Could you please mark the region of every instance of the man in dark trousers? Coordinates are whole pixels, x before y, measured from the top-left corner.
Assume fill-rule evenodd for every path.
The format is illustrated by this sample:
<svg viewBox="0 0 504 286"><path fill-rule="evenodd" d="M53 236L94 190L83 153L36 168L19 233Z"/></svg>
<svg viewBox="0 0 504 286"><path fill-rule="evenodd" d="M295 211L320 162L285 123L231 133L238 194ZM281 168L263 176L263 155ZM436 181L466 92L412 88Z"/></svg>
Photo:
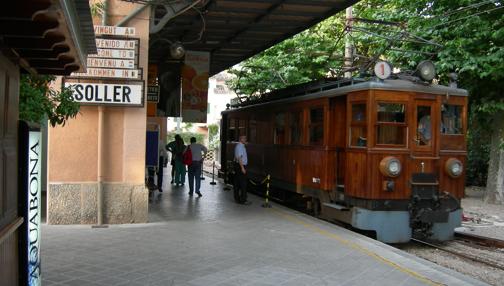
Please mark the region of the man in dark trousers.
<svg viewBox="0 0 504 286"><path fill-rule="evenodd" d="M234 198L237 203L247 205L251 203L247 201L247 182L248 184L247 170L246 170L248 162L247 153L245 146L247 137L243 135L239 137L239 141L236 145L234 151L234 169L235 173L234 192Z"/></svg>
<svg viewBox="0 0 504 286"><path fill-rule="evenodd" d="M190 145L187 147L191 149L192 157L192 163L188 167L188 173L190 192L189 190L189 195L192 196L194 191L200 198L202 195L200 191L201 179L201 174L202 168L203 158L208 151L206 147L201 144L196 143L196 137L190 137Z"/></svg>

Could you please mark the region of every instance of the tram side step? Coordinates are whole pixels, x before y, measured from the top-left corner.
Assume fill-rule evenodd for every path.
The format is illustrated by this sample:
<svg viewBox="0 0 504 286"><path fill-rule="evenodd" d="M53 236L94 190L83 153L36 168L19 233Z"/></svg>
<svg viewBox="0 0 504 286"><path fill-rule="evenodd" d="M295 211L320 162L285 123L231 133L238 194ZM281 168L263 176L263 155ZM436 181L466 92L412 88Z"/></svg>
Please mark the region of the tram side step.
<svg viewBox="0 0 504 286"><path fill-rule="evenodd" d="M323 203L323 205L328 207L340 210L341 211L345 211L350 209L345 206L341 205L332 203Z"/></svg>

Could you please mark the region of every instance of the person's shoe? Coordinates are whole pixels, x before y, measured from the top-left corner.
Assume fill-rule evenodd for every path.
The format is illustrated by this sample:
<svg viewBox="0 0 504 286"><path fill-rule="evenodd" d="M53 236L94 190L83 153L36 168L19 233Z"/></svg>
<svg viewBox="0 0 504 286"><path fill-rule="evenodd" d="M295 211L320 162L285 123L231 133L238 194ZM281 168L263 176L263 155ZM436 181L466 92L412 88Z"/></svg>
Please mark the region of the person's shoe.
<svg viewBox="0 0 504 286"><path fill-rule="evenodd" d="M173 184L174 182L175 181L171 180L170 184Z"/></svg>
<svg viewBox="0 0 504 286"><path fill-rule="evenodd" d="M164 191L160 188L157 190L162 193Z"/></svg>
<svg viewBox="0 0 504 286"><path fill-rule="evenodd" d="M196 192L196 194L199 196L197 197L202 197L202 194L200 192Z"/></svg>

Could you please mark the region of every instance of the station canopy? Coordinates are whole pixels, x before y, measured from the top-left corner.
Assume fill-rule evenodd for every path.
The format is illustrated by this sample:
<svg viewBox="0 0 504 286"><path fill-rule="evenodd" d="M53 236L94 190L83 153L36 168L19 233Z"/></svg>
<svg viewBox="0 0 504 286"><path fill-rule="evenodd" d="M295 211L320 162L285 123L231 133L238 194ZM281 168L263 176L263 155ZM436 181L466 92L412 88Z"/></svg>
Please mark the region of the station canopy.
<svg viewBox="0 0 504 286"><path fill-rule="evenodd" d="M314 25L354 4L357 0L285 0L281 1L267 0L211 0L209 1L202 1L204 6L195 6L186 10L175 16L160 28L153 32L151 28L149 55L149 62L162 62L170 59L166 43L181 42L186 50L211 52L210 74L216 74ZM174 9L170 4L159 5L162 1L157 0L158 5L153 5L154 9L151 17L155 24L161 24L167 13L173 13ZM173 3L178 1L165 1Z"/></svg>

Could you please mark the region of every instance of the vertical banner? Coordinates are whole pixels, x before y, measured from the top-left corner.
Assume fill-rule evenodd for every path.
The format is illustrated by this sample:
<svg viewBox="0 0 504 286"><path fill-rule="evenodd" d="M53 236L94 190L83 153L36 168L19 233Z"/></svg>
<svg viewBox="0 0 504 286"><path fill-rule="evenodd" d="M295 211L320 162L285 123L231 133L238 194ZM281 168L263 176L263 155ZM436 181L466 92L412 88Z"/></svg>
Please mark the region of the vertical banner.
<svg viewBox="0 0 504 286"><path fill-rule="evenodd" d="M41 231L41 179L41 134L39 126L30 125L23 121L19 121L18 146L19 150L18 157L19 171L18 186L20 190L19 197L19 212L24 218L24 222L19 235L20 246L19 247L19 261L20 265L19 270L20 281L19 285L24 286L39 286L42 284L41 271L40 247Z"/></svg>
<svg viewBox="0 0 504 286"><path fill-rule="evenodd" d="M41 131L29 131L28 160L28 204L28 248L28 286L37 286L41 285L40 268L40 246L41 200Z"/></svg>
<svg viewBox="0 0 504 286"><path fill-rule="evenodd" d="M210 54L207 52L202 52L186 51L185 64L182 68L182 114L183 122L206 123L207 119L208 87Z"/></svg>

